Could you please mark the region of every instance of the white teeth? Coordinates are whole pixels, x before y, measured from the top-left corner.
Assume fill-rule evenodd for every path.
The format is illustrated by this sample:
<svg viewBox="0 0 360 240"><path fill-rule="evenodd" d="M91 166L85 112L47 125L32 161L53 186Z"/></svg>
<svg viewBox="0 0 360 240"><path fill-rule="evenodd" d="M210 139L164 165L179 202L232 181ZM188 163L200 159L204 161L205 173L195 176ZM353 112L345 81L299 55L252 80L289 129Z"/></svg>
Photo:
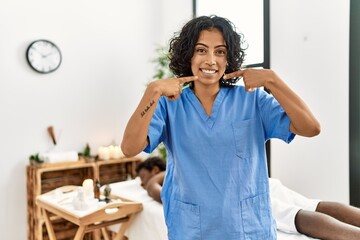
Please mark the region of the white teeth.
<svg viewBox="0 0 360 240"><path fill-rule="evenodd" d="M202 72L209 74L212 74L216 72L216 70L212 70L202 69Z"/></svg>

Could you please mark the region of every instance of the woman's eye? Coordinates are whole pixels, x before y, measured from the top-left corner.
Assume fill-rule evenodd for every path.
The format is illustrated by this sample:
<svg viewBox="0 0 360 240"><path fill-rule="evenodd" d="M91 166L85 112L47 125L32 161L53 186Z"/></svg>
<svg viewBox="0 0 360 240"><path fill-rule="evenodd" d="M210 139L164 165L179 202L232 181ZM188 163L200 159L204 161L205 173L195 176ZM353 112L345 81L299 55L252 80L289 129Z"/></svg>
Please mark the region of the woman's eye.
<svg viewBox="0 0 360 240"><path fill-rule="evenodd" d="M200 53L204 53L207 51L205 49L201 48L197 49L196 48L196 52Z"/></svg>
<svg viewBox="0 0 360 240"><path fill-rule="evenodd" d="M216 53L222 55L226 54L226 51L224 50L217 50Z"/></svg>

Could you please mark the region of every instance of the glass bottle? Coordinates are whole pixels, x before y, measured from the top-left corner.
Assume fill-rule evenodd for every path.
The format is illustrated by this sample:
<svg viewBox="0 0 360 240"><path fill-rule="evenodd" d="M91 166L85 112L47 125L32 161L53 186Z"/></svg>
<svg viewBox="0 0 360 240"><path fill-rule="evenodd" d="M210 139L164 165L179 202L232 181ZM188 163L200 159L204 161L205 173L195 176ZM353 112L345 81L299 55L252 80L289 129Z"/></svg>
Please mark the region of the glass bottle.
<svg viewBox="0 0 360 240"><path fill-rule="evenodd" d="M100 200L100 190L101 186L99 180L97 179L95 180L94 191L94 196L95 198Z"/></svg>

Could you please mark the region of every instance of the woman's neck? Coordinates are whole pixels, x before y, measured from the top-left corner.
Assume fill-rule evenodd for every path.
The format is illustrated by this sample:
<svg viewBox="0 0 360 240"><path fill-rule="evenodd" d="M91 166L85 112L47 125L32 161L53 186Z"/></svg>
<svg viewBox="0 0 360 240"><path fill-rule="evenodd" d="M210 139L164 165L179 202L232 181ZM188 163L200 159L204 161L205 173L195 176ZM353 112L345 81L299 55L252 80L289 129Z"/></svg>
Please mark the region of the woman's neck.
<svg viewBox="0 0 360 240"><path fill-rule="evenodd" d="M211 114L213 105L217 95L220 90L220 86L219 85L217 86L214 85L210 86L201 86L197 85L199 86L194 86L193 90L195 95L197 97L204 108L208 116L212 115Z"/></svg>

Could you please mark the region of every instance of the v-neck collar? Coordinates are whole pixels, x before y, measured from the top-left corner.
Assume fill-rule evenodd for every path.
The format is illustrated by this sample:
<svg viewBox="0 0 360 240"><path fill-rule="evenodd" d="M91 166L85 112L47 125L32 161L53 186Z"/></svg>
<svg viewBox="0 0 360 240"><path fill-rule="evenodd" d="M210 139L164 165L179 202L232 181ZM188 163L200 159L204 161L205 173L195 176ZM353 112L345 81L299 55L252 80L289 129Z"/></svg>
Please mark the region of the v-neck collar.
<svg viewBox="0 0 360 240"><path fill-rule="evenodd" d="M220 106L229 89L230 88L227 88L221 87L215 99L210 116L208 116L205 110L200 101L196 96L194 92L190 89L189 88L188 93L187 95L190 101L193 105L199 114L202 119L206 124L209 128L212 128L215 122L218 113L220 108Z"/></svg>

